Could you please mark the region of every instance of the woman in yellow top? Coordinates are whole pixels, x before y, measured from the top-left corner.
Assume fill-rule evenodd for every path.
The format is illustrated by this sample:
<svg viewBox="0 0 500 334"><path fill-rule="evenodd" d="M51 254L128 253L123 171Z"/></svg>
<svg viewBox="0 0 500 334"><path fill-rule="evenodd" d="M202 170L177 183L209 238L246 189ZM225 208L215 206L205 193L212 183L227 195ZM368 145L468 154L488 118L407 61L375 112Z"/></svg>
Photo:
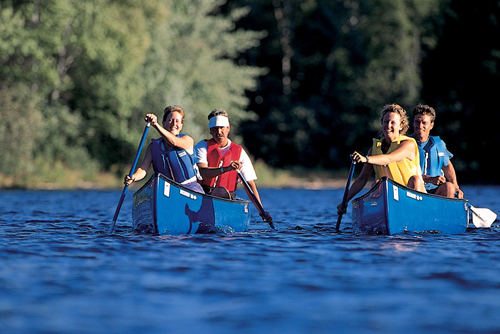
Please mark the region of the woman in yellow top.
<svg viewBox="0 0 500 334"><path fill-rule="evenodd" d="M373 139L373 145L365 156L364 156L355 151L351 157L354 162L364 164L361 172L350 188L347 200L351 200L355 195L363 189L373 171L375 171L376 179L386 176L401 184L418 191L425 192L425 188L420 169L418 147L414 139L406 136L405 135L409 127L409 120L406 111L400 106L396 104L384 105L381 118L383 139Z"/></svg>

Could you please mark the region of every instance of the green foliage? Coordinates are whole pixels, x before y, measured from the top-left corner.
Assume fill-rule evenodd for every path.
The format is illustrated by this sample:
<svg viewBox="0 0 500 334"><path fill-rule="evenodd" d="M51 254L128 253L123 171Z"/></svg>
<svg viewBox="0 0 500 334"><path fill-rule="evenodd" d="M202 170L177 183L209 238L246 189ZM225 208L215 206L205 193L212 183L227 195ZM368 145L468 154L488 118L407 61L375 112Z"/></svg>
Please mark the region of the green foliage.
<svg viewBox="0 0 500 334"><path fill-rule="evenodd" d="M490 165L480 159L489 152L488 145L498 142L497 114L493 113L500 72L500 46L496 38L484 40L481 36L499 31L500 9L496 1L462 2L458 0L303 0L230 0L91 0L85 1L65 0L19 1L0 0L0 153L0 175L12 178L26 177L40 171L46 174L45 181L58 182L63 170L83 169L82 178L92 179L101 168L122 176L134 154L144 126L144 113L153 112L160 116L166 105L180 104L186 111L185 131L198 140L208 137L207 114L216 107L228 110L231 118L233 139L242 140L253 156L275 167L341 168L349 165L347 157L353 150L366 151L380 127L379 110L387 103L397 102L409 111L419 102L432 104L438 112L436 132L444 137L452 152L456 153L456 167L466 169L474 175ZM474 133L484 124L475 116L478 110L489 115L482 137Z"/></svg>
<svg viewBox="0 0 500 334"><path fill-rule="evenodd" d="M214 11L221 3L217 1L182 1L154 0L140 1L96 0L84 1L60 0L46 1L0 1L0 77L2 84L0 88L1 114L0 136L3 159L0 165L0 174L21 176L39 169L50 175L50 163L55 171L61 168L95 170L129 162L135 151L140 132L144 126L142 119L146 112L154 112L160 115L166 105L181 104L187 112L186 131L201 139L206 132L206 115L215 107L229 110L234 125L252 115L244 110L248 103L245 91L256 88L255 78L264 72L256 68L235 65L234 58L247 49L258 45L261 33L236 30L234 22L246 13L245 9L236 10L228 16L216 15ZM24 131L29 124L29 135Z"/></svg>
<svg viewBox="0 0 500 334"><path fill-rule="evenodd" d="M228 111L233 125L233 129L237 129L238 124L241 120L250 118L252 114L245 111L248 101L244 91L256 89L256 78L264 72L256 67L237 65L231 60L241 52L258 45L262 33L240 30L234 31L235 22L245 11L236 11L227 17L211 14L221 1L174 1L170 8L171 14L168 20L155 28L152 35L154 42L144 68L147 79L148 92L144 98L147 111L153 111L160 115L167 105L180 104L187 112L184 131L192 135L198 141L208 136L207 116L214 108L221 108Z"/></svg>
<svg viewBox="0 0 500 334"><path fill-rule="evenodd" d="M1 154L0 165L0 171L10 175L16 174L23 175L34 172L32 162L34 154L40 140L40 136L43 135L43 116L38 108L42 98L25 85L20 82L11 86L3 85L0 86L0 113L1 117L0 128L0 150Z"/></svg>

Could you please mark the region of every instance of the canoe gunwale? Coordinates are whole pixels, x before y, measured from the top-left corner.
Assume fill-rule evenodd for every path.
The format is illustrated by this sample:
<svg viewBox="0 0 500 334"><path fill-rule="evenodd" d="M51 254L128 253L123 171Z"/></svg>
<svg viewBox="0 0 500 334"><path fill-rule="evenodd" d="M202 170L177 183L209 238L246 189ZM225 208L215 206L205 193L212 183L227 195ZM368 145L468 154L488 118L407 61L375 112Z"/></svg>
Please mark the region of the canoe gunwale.
<svg viewBox="0 0 500 334"><path fill-rule="evenodd" d="M402 185L384 176L379 180L363 195L353 200L353 211L352 220L354 229L362 233L372 233L389 235L402 233L406 231L418 233L428 231L440 231L447 234L464 233L470 221L470 206L467 199L449 198L417 191Z"/></svg>
<svg viewBox="0 0 500 334"><path fill-rule="evenodd" d="M420 195L435 198L441 200L455 201L459 202L463 202L468 204L468 199L451 198L433 194L421 192L408 187L398 183L391 179L387 177L383 177L377 181L366 193L354 199L353 202L370 196L372 192L377 191L377 188L381 185L379 184L383 183L386 179L388 184L394 185L403 190L419 194Z"/></svg>
<svg viewBox="0 0 500 334"><path fill-rule="evenodd" d="M201 195L205 197L212 198L215 200L233 203L244 203L248 204L251 202L248 200L240 198L236 198L235 200L218 197L208 194L196 192L192 190L187 188L181 184L175 181L168 178L164 175L160 173L154 173L147 182L136 191L136 193L140 192L143 188L148 187L150 183L155 182L159 182L157 181L157 177L161 178L167 182L186 191L197 195Z"/></svg>

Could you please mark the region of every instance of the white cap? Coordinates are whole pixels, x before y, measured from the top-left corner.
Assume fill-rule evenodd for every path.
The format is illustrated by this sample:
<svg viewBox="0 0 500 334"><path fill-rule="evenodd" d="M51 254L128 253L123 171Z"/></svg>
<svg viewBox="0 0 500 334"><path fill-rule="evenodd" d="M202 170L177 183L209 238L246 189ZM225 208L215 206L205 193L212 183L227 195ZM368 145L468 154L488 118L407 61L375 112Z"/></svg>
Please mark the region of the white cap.
<svg viewBox="0 0 500 334"><path fill-rule="evenodd" d="M227 117L220 115L210 118L209 123L209 129L215 127L225 127L229 126L229 120Z"/></svg>

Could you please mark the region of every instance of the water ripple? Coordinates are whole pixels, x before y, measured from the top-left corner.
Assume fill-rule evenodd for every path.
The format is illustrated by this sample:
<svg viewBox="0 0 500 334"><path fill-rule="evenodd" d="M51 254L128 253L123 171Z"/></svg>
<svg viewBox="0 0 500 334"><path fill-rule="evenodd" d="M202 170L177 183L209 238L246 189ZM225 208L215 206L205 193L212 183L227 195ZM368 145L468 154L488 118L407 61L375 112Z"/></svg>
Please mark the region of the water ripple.
<svg viewBox="0 0 500 334"><path fill-rule="evenodd" d="M277 231L273 231L252 212L254 222L248 232L238 234L223 230L207 235L155 236L132 233L131 227L131 195L124 203L113 235L107 234L120 193L116 191L35 192L29 191L0 191L0 292L0 316L4 332L67 333L187 332L202 331L206 333L306 332L389 333L500 332L496 311L500 306L497 292L500 288L500 277L497 270L500 259L500 227L470 231L460 236L434 235L363 236L353 234L350 213L343 216L340 234L335 229L336 220L335 207L342 198L343 190L262 190L261 195L267 208L273 215ZM472 196L476 207L488 207L499 213L498 189L470 188L465 191Z"/></svg>

